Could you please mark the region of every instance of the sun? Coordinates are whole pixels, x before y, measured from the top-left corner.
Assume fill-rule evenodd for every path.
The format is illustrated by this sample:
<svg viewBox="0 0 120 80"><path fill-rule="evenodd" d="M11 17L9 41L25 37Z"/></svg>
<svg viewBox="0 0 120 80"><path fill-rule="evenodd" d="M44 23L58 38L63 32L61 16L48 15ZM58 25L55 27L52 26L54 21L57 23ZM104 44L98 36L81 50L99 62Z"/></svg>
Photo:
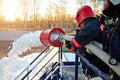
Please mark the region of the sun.
<svg viewBox="0 0 120 80"><path fill-rule="evenodd" d="M18 15L19 11L19 6L17 0L3 0L3 14L6 20L9 21L14 21Z"/></svg>

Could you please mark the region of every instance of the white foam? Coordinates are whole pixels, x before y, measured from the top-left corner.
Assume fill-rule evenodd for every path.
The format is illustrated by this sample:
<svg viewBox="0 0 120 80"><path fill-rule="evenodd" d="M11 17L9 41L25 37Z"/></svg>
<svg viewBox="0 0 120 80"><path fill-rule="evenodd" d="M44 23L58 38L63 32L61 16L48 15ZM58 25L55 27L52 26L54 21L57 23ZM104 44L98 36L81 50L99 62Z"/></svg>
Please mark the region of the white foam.
<svg viewBox="0 0 120 80"><path fill-rule="evenodd" d="M27 51L27 50L32 48L33 47L37 47L41 45L42 45L40 39L39 40L39 36L41 32L42 31L34 31L36 32L31 32L27 34L25 34L19 38L15 41L14 41L12 45L12 49L8 52L8 57L11 57L20 55Z"/></svg>

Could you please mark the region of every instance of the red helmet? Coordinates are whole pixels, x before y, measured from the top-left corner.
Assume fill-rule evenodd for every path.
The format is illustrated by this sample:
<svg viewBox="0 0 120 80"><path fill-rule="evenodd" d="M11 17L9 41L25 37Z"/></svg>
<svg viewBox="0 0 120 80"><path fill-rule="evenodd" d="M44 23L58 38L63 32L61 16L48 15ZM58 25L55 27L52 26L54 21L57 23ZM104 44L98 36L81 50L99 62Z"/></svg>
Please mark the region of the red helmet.
<svg viewBox="0 0 120 80"><path fill-rule="evenodd" d="M78 10L75 20L78 22L76 23L81 23L82 22L87 18L91 17L95 17L95 15L90 6L83 6L82 8Z"/></svg>

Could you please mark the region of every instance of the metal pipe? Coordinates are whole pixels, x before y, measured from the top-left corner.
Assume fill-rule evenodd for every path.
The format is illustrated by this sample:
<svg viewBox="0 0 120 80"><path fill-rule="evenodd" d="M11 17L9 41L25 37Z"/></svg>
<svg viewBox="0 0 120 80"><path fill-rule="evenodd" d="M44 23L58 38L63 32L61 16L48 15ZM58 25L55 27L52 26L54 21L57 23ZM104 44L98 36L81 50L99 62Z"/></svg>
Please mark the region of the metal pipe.
<svg viewBox="0 0 120 80"><path fill-rule="evenodd" d="M28 65L17 77L14 79L17 80L29 67L39 58L42 54L43 52L44 54L44 50L45 51L50 47L47 46L46 48L42 50L40 54Z"/></svg>
<svg viewBox="0 0 120 80"><path fill-rule="evenodd" d="M54 58L57 54L59 52L56 52L49 60L46 64L45 62L45 65L39 70L37 72L31 79L32 80L36 77L43 68L53 59L54 59Z"/></svg>
<svg viewBox="0 0 120 80"><path fill-rule="evenodd" d="M59 57L60 67L59 65L60 69L60 76L61 80L62 80L63 76L62 69L62 63L63 65L62 58L62 47L63 46L59 47Z"/></svg>
<svg viewBox="0 0 120 80"><path fill-rule="evenodd" d="M86 65L89 67L87 68L89 68L93 71L104 80L110 80L110 78L96 67L90 63L89 62L87 59L82 56L80 52L79 53L76 51L75 50L76 55L80 57L81 61L82 62ZM77 79L76 78L76 80L77 80Z"/></svg>
<svg viewBox="0 0 120 80"><path fill-rule="evenodd" d="M75 56L75 80L78 80L78 57L76 53ZM78 54L78 51L77 52Z"/></svg>
<svg viewBox="0 0 120 80"><path fill-rule="evenodd" d="M36 67L36 65L37 67L39 63L51 52L54 48L53 46L48 52L49 53L47 53L42 57L38 63L36 63L34 67L31 69L29 71L21 80L23 80L33 71Z"/></svg>
<svg viewBox="0 0 120 80"><path fill-rule="evenodd" d="M74 36L69 35L65 35L61 34L59 35L59 39L60 41L64 40L71 41L73 37L74 39Z"/></svg>
<svg viewBox="0 0 120 80"><path fill-rule="evenodd" d="M100 49L94 45L90 43L86 45L85 44L85 49L86 47L89 51L90 49L90 53L91 52L99 58L106 64L116 73L120 76L120 63L118 62L116 66L109 64L109 62L108 62L110 58L110 55L104 51Z"/></svg>

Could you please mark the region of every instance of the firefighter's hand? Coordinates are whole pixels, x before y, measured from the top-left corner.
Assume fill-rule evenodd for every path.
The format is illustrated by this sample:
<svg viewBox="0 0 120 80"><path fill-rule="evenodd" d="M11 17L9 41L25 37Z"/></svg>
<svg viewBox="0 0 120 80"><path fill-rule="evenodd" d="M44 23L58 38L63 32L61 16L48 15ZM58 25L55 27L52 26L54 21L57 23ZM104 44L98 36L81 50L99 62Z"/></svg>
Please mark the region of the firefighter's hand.
<svg viewBox="0 0 120 80"><path fill-rule="evenodd" d="M76 50L76 48L72 42L70 41L65 41L65 46L72 51Z"/></svg>
<svg viewBox="0 0 120 80"><path fill-rule="evenodd" d="M71 47L71 42L69 41L65 41L65 45L69 50Z"/></svg>

